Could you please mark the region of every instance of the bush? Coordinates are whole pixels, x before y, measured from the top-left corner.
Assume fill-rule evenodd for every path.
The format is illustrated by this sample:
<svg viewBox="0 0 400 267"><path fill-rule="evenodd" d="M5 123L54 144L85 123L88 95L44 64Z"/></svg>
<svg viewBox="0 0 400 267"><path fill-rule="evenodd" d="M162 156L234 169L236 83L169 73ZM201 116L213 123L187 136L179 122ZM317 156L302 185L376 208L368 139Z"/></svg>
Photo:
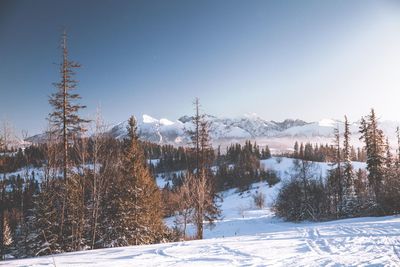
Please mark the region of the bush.
<svg viewBox="0 0 400 267"><path fill-rule="evenodd" d="M260 208L260 209L264 207L265 205L265 194L261 192L257 192L252 196L255 206L256 204L256 207Z"/></svg>
<svg viewBox="0 0 400 267"><path fill-rule="evenodd" d="M271 187L275 185L281 181L280 177L277 175L276 171L272 170L268 170L266 171L262 171L261 175L263 178L263 180L267 181L268 184L270 188Z"/></svg>
<svg viewBox="0 0 400 267"><path fill-rule="evenodd" d="M308 180L306 188L304 188L303 182L299 180L293 180L288 183L284 184L278 195L278 196L274 205L274 209L277 215L289 221L299 221L308 220L317 221L327 217L328 205L328 201L323 184L314 180Z"/></svg>

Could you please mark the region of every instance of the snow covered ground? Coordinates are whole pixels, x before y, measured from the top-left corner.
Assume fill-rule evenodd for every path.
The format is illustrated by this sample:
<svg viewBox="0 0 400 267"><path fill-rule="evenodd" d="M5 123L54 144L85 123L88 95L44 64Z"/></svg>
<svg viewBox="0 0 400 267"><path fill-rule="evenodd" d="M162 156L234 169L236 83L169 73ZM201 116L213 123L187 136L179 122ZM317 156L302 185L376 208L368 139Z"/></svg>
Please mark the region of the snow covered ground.
<svg viewBox="0 0 400 267"><path fill-rule="evenodd" d="M161 266L400 266L400 218L391 216L392 217L349 219L323 223L304 223L300 224L286 223L275 220L271 220L267 217L260 219L264 224L263 230L256 234L184 242L131 247L126 247L79 252L29 259L0 262L0 266ZM249 229L258 227L258 224L254 225L252 219L241 221Z"/></svg>
<svg viewBox="0 0 400 267"><path fill-rule="evenodd" d="M223 213L223 218L217 222L213 229L206 228L204 235L205 240L131 247L126 247L78 252L28 259L0 262L0 266L400 266L400 217L394 216L375 218L359 218L317 223L308 222L300 223L285 222L275 217L270 208L280 188L280 184L270 188L266 183L255 183L249 191L239 193L234 188L223 193L224 200L221 206ZM292 159L284 158L280 161L273 158L262 162L266 168L273 168L279 172L284 180L289 178ZM266 196L266 207L258 210L253 204L252 195L261 190ZM322 175L330 167L324 163L317 164ZM356 168L363 167L363 163L354 163ZM189 226L189 233L193 232L193 227ZM167 224L172 224L172 220L167 220Z"/></svg>

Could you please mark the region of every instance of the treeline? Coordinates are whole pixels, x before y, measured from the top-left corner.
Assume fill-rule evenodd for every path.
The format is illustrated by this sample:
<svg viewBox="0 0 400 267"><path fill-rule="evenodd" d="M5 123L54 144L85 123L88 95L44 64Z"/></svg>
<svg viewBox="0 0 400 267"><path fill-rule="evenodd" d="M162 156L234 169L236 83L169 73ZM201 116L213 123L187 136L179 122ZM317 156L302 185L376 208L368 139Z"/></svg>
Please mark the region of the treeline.
<svg viewBox="0 0 400 267"><path fill-rule="evenodd" d="M191 148L182 146L176 147L172 145L161 145L148 142L143 142L143 147L146 158L150 160L150 166L154 173L176 172L177 171L191 169L195 164L196 159L191 152ZM234 164L238 162L240 157L243 157L244 154L248 154L255 157L258 160L267 159L271 157L269 146L261 147L254 142L254 145L248 139L244 145L238 144L233 144L227 147L225 152L221 151L221 147L219 146L216 151L213 150L209 152L209 159L212 165L218 166L223 163L228 164ZM151 158L156 161L152 163Z"/></svg>
<svg viewBox="0 0 400 267"><path fill-rule="evenodd" d="M300 146L297 140L294 145L292 153L285 153L284 156L293 158L298 159L319 162L331 162L335 157L336 149L333 145L329 144L321 145L323 144L313 144L308 142L303 144L301 141ZM350 148L350 160L355 161L365 162L367 158L366 152L364 148L356 148L351 145Z"/></svg>
<svg viewBox="0 0 400 267"><path fill-rule="evenodd" d="M213 172L209 175L212 175L217 191L222 191L228 189L237 187L241 190L246 190L254 182L268 180L272 185L277 183L273 181L278 179L276 174L271 170L265 172L260 164L260 160L271 158L271 154L269 146L261 147L254 142L247 140L244 145L238 144L232 144L226 148L225 154L221 152L221 146L215 151L209 151L208 156L209 165L213 167ZM181 186L185 177L185 170L191 170L195 164L195 158L191 152L191 148L182 148L184 147L175 148L172 146L161 146L161 150L165 147L169 149L169 153L161 153L161 158L156 164L151 166L155 173L162 173L172 171L178 172L169 176L171 182L167 189L172 190L176 187ZM158 146L154 144L151 146Z"/></svg>
<svg viewBox="0 0 400 267"><path fill-rule="evenodd" d="M0 156L3 163L0 166L0 173L7 173L14 172L26 166L39 167L43 165L45 161L45 157L44 152L45 154L46 148L42 145L33 145L23 149L22 148L16 149L7 149L6 147Z"/></svg>
<svg viewBox="0 0 400 267"><path fill-rule="evenodd" d="M216 172L216 178L217 188L222 191L231 188L239 188L239 190L247 190L252 183L266 180L271 186L277 183L279 180L275 172L271 171L265 171L260 164L260 160L271 158L271 153L268 146L261 149L256 143L252 144L251 141L246 141L244 145L238 144L232 144L227 149L226 154L222 155L218 149L216 164L217 167Z"/></svg>
<svg viewBox="0 0 400 267"><path fill-rule="evenodd" d="M335 138L333 143L332 166L327 178L318 177L315 171L314 163L303 159L295 160L292 179L282 187L274 206L276 214L290 221L313 220L324 220L336 218L344 218L369 215L383 215L396 214L400 212L400 174L400 147L397 148L397 155L392 154L388 140L378 126L378 121L373 108L370 114L362 118L360 127L361 139L364 143L364 149L366 153L366 170L361 169L355 170L352 163L349 124L345 116L345 126L343 134L335 129ZM399 129L397 129L398 144L400 144Z"/></svg>

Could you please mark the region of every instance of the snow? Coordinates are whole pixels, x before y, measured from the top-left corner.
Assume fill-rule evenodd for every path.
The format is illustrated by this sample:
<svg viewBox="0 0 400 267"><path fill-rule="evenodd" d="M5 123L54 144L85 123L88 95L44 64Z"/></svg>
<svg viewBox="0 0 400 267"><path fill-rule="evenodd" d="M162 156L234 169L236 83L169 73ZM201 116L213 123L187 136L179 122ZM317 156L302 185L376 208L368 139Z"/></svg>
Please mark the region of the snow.
<svg viewBox="0 0 400 267"><path fill-rule="evenodd" d="M27 259L0 262L0 266L139 266L400 266L400 217L396 216L358 218L316 223L310 222L297 223L285 222L274 216L271 207L279 191L281 184L270 187L265 183L260 182L253 184L249 190L241 193L234 188L223 192L224 201L220 204L224 215L216 224L214 228L205 228L204 240L189 241L173 243L103 249L70 253ZM262 161L263 168L274 169L282 175L282 180L290 179L290 170L293 165L293 159L276 157ZM266 196L265 208L259 209L254 206L252 196L261 190ZM315 163L321 174L325 174L329 168L329 163ZM165 179L158 175L157 183L161 188L165 183ZM365 163L353 162L354 168L365 168ZM188 228L189 235L194 233L194 226L189 224ZM171 226L174 218L170 218L165 221Z"/></svg>
<svg viewBox="0 0 400 267"><path fill-rule="evenodd" d="M359 218L320 223L304 223L298 224L282 222L265 218L263 231L256 234L173 243L125 247L78 252L29 259L0 262L0 266L120 266L399 266L400 234L400 218L395 216L376 218ZM255 228L251 220L243 220L242 224L251 228Z"/></svg>
<svg viewBox="0 0 400 267"><path fill-rule="evenodd" d="M158 120L148 115L144 114L143 113L142 119L143 117L143 123L157 123L158 121Z"/></svg>
<svg viewBox="0 0 400 267"><path fill-rule="evenodd" d="M168 125L166 126L171 125L172 125L175 123L167 119L163 118L161 119L159 120L161 121L159 121L161 125Z"/></svg>
<svg viewBox="0 0 400 267"><path fill-rule="evenodd" d="M319 126L326 127L336 127L338 123L339 122L331 119L323 119L319 121L318 124Z"/></svg>

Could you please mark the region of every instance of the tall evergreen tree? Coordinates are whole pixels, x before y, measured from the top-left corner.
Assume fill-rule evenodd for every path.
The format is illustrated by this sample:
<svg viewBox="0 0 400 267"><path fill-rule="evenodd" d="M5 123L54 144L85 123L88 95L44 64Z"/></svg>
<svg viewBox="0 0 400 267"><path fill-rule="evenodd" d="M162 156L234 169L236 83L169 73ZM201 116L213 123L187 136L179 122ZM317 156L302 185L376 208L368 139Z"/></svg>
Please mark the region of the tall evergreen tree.
<svg viewBox="0 0 400 267"><path fill-rule="evenodd" d="M341 163L342 161L341 145L339 127L334 128L334 153L332 163L332 169L329 176L329 186L330 184L333 199L333 203L335 210L336 216L340 217L342 213L343 197L343 172Z"/></svg>
<svg viewBox="0 0 400 267"><path fill-rule="evenodd" d="M60 74L61 78L60 82L54 84L58 92L52 94L49 100L50 105L53 107L53 111L49 115L49 121L52 127L53 132L59 139L62 143L63 163L62 161L63 176L64 180L67 180L69 159L68 156L68 146L72 141L75 136L85 130L82 126L85 123L90 122L83 119L77 114L81 109L86 108L86 106L75 103L77 100L81 99L80 95L71 91L77 88L77 81L73 79L75 72L74 70L80 67L81 65L68 59L67 35L65 31L62 36L62 42L61 46L62 52L62 61L60 65Z"/></svg>
<svg viewBox="0 0 400 267"><path fill-rule="evenodd" d="M297 158L299 154L299 146L297 141L295 141L294 148L294 157Z"/></svg>
<svg viewBox="0 0 400 267"><path fill-rule="evenodd" d="M343 212L345 216L350 216L357 212L357 197L355 192L354 183L354 179L353 166L351 160L351 156L350 133L350 125L348 121L347 116L345 116L344 129L343 153L343 168L344 188L343 205L342 203L343 208Z"/></svg>
<svg viewBox="0 0 400 267"><path fill-rule="evenodd" d="M51 135L56 137L57 142L61 142L60 152L62 160L61 165L64 182L60 196L62 204L61 207L60 237L63 241L62 243L67 242L66 237L72 234L67 232L72 229L66 229L65 225L68 215L68 205L68 195L73 187L76 185L77 181L69 181L68 178L70 171L70 166L69 147L79 135L85 131L83 125L89 121L81 118L77 113L82 109L86 107L75 102L81 98L79 94L71 92L77 88L77 81L73 79L75 73L75 69L79 68L80 64L70 60L68 56L67 35L65 31L62 36L62 42L61 46L62 52L62 61L60 65L60 82L54 84L58 92L52 94L49 100L50 105L53 107L53 111L49 114L49 120L51 127ZM72 224L68 226L74 227Z"/></svg>
<svg viewBox="0 0 400 267"><path fill-rule="evenodd" d="M161 240L164 232L163 218L161 203L161 197L160 192L155 183L146 164L144 156L139 144L137 133L137 127L135 117L129 118L128 135L125 141L120 176L111 188L112 192L111 208L114 212L114 217L110 226L115 236L109 238L113 241L112 246L117 246L147 244L154 243Z"/></svg>
<svg viewBox="0 0 400 267"><path fill-rule="evenodd" d="M368 179L371 186L374 192L377 204L380 205L382 196L382 183L385 171L385 148L384 135L381 129L378 128L378 120L376 117L374 109L371 109L371 113L365 118L362 118L360 127L360 131L361 135L360 139L364 141L367 155L367 161Z"/></svg>

